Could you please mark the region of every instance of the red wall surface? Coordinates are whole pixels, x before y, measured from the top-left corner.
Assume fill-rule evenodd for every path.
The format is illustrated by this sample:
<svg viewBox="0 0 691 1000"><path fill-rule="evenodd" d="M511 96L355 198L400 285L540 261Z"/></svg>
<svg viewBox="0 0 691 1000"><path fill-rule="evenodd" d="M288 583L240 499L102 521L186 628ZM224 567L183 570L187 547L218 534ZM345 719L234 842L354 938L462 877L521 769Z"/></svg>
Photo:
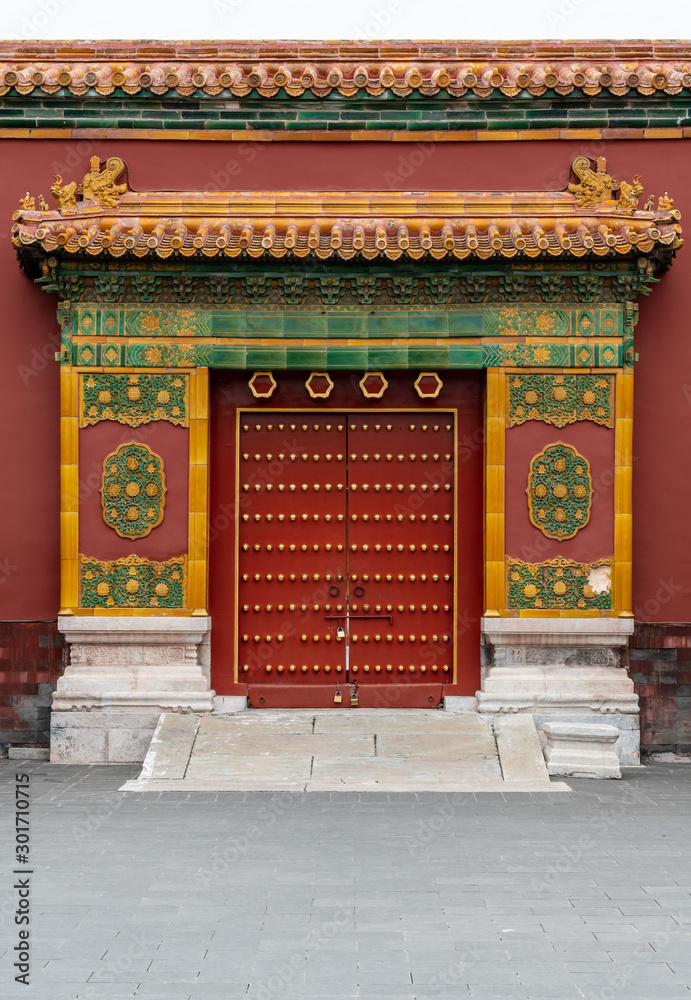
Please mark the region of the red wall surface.
<svg viewBox="0 0 691 1000"><path fill-rule="evenodd" d="M691 203L686 150L683 141L461 142L430 144L359 142L230 144L225 142L3 140L3 180L0 195L0 300L3 318L3 363L0 369L0 418L4 431L4 474L0 479L0 620L52 618L58 609L58 365L51 359L57 346L56 297L45 295L18 271L9 236L11 217L23 192L48 195L54 172L62 174L66 183L87 173L91 155L120 155L128 162L130 183L136 189L279 190L341 189L525 190L564 189L570 162L576 155L607 156L612 175L626 179L641 173L646 196L669 191L685 218ZM691 520L685 515L691 479L691 341L684 328L691 309L691 251L682 248L680 258L642 307L636 345L641 361L636 365L634 463L634 610L639 621L691 621L691 579L687 568L691 539Z"/></svg>
<svg viewBox="0 0 691 1000"><path fill-rule="evenodd" d="M115 560L135 553L139 556L158 561L185 554L188 547L188 513L189 467L188 429L162 421L151 422L138 428L127 427L111 421L103 422L80 430L80 503L79 550L82 554L103 560ZM144 538L132 539L121 537L104 522L102 509L101 480L104 459L121 445L130 442L144 444L163 459L166 491L163 521Z"/></svg>
<svg viewBox="0 0 691 1000"><path fill-rule="evenodd" d="M560 556L582 562L593 562L614 555L613 517L614 509L614 430L584 421L559 429L538 421L531 421L508 430L506 438L506 554L527 562L539 562ZM547 538L530 520L526 487L532 459L546 447L560 441L571 446L589 461L593 491L590 520L572 539L559 540Z"/></svg>

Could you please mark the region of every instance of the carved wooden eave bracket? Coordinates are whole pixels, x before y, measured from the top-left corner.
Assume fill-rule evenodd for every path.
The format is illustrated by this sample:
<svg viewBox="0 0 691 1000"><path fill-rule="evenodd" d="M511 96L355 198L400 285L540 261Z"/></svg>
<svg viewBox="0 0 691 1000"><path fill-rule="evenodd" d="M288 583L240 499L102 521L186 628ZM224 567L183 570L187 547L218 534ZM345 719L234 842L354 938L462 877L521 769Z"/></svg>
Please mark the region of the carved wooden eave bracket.
<svg viewBox="0 0 691 1000"><path fill-rule="evenodd" d="M114 157L101 166L96 157L82 183L63 185L57 177L51 189L59 208L51 211L39 195L39 210L28 192L14 216L12 240L23 268L37 274L40 257L153 259L254 260L388 261L467 262L585 258L647 259L644 265L649 276L666 268L682 244L680 214L666 193L660 196L656 210L651 197L643 210L636 207L643 188L638 177L631 183L614 181L603 160L593 163L583 156L573 162L575 181L563 192L166 192L136 192L117 182L125 169L124 161Z"/></svg>

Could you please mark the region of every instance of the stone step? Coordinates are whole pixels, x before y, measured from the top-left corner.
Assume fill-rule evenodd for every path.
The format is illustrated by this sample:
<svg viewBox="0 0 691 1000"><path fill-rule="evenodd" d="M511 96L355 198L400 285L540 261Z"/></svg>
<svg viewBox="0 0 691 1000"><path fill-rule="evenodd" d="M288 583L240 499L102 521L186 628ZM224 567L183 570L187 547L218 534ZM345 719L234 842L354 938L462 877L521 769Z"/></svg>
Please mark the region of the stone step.
<svg viewBox="0 0 691 1000"><path fill-rule="evenodd" d="M428 710L310 710L250 710L236 716L186 713L162 713L139 777L123 786L125 791L194 790L401 791L568 791L564 783L549 781L532 715L505 716L496 720L496 740L491 720L476 713L450 714Z"/></svg>

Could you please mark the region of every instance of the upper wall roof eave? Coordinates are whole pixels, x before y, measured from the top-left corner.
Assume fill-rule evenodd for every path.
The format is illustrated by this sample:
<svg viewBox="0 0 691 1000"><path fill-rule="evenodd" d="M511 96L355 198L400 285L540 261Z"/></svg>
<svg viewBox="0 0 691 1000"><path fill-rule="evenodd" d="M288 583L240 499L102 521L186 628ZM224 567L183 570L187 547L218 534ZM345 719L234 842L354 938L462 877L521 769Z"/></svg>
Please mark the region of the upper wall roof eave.
<svg viewBox="0 0 691 1000"><path fill-rule="evenodd" d="M514 98L539 97L544 94L593 96L602 93L618 98L675 95L691 89L691 40L620 41L595 39L586 41L397 41L361 42L344 40L320 42L282 41L219 41L170 42L143 40L98 42L34 41L0 43L0 95L35 96L134 96L147 93L185 97L214 96L300 97L304 93L323 98L335 92L345 97L369 95L405 98L412 94Z"/></svg>

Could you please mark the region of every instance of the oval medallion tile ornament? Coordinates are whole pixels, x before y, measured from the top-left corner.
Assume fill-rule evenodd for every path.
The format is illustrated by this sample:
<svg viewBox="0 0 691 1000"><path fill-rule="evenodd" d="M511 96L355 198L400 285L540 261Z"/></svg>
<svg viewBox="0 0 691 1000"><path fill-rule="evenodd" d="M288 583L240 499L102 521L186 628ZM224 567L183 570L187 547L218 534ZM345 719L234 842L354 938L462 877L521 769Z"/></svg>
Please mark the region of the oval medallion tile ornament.
<svg viewBox="0 0 691 1000"><path fill-rule="evenodd" d="M545 447L543 451L532 459L528 481L527 493L530 518L533 525L541 530L546 537L562 540L574 537L579 530L587 524L590 516L592 497L592 483L588 461L572 447L561 442L556 442Z"/></svg>
<svg viewBox="0 0 691 1000"><path fill-rule="evenodd" d="M104 521L120 536L132 539L144 537L163 521L166 491L163 459L143 444L131 442L119 446L115 452L107 456L104 462L101 492Z"/></svg>

